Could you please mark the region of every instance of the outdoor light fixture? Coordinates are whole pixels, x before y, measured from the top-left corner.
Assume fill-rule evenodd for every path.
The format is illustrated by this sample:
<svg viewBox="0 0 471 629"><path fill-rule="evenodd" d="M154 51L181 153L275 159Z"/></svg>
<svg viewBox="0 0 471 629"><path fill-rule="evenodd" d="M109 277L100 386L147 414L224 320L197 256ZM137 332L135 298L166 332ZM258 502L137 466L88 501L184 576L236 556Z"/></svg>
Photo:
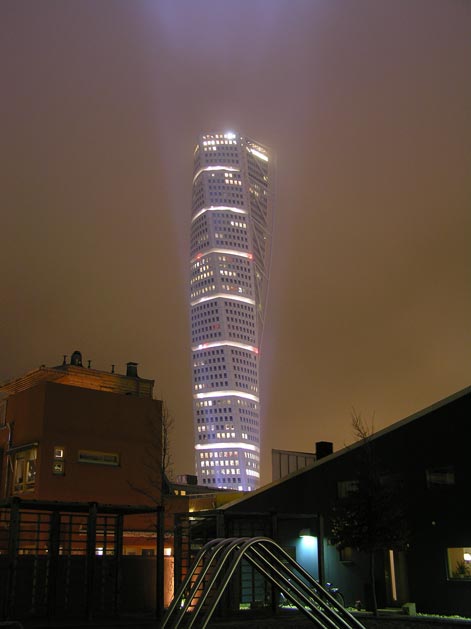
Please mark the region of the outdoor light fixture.
<svg viewBox="0 0 471 629"><path fill-rule="evenodd" d="M314 536L310 528L303 528L299 533L299 537L314 537Z"/></svg>
<svg viewBox="0 0 471 629"><path fill-rule="evenodd" d="M471 553L467 552L465 552L463 556L464 561L471 561Z"/></svg>

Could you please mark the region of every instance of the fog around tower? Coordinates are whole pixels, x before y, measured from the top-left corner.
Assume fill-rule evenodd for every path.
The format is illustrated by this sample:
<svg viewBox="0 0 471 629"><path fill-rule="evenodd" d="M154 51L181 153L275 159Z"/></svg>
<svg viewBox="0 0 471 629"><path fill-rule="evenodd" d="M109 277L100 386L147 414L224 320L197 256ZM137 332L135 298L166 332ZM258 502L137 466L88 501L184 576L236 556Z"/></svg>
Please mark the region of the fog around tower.
<svg viewBox="0 0 471 629"><path fill-rule="evenodd" d="M193 472L190 335L187 289L193 149L199 133L208 129L234 129L265 144L277 155L274 232L270 284L262 357L262 481L270 480L270 448L312 450L317 440L333 441L337 450L350 440L350 413L352 406L369 418L374 412L378 429L469 385L470 308L468 250L471 41L469 3L458 0L401 0L379 3L375 0L257 0L235 4L211 0L115 0L111 3L4 0L0 8L0 44L2 147L0 381L22 374L42 364L57 365L76 348L98 369L123 369L126 361L137 361L142 377L155 378L157 394L165 399L175 419L174 466L177 473Z"/></svg>

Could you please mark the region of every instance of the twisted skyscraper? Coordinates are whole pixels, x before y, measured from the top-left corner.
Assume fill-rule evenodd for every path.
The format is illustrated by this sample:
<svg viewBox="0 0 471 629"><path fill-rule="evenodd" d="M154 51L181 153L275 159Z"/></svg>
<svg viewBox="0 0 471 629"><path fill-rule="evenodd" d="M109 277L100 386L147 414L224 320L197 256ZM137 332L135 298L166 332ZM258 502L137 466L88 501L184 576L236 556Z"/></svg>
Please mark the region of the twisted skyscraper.
<svg viewBox="0 0 471 629"><path fill-rule="evenodd" d="M272 205L270 191L272 164L268 150L256 142L232 132L202 134L195 149L192 205L190 271L190 293L193 371L193 397L196 467L199 484L241 490L253 490L259 486L260 469L259 353L263 327L268 284L272 223Z"/></svg>

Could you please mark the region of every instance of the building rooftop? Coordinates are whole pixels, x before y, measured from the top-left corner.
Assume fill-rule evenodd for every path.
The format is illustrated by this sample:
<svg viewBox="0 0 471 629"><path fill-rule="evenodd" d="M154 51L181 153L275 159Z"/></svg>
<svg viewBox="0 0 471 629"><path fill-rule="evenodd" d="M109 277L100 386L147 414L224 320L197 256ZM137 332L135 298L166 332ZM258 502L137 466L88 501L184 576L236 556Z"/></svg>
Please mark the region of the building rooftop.
<svg viewBox="0 0 471 629"><path fill-rule="evenodd" d="M126 374L119 374L114 372L114 364L110 372L93 369L89 366L83 367L80 352L74 351L68 364L65 356L62 364L54 367L48 367L44 365L21 376L0 384L0 398L9 396L31 388L43 382L55 382L60 384L126 395L132 395L140 397L153 397L154 380L140 378L137 374L137 363L128 362Z"/></svg>

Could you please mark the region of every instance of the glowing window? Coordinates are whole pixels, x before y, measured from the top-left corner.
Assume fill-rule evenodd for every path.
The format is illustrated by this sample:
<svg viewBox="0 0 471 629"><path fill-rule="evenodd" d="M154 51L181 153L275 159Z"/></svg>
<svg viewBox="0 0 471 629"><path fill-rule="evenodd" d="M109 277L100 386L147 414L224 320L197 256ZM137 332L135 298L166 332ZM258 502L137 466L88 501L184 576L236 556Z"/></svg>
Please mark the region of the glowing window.
<svg viewBox="0 0 471 629"><path fill-rule="evenodd" d="M53 455L55 460L63 460L65 457L65 449L61 446L55 446L54 449L54 455Z"/></svg>
<svg viewBox="0 0 471 629"><path fill-rule="evenodd" d="M14 463L13 486L14 492L26 492L33 491L35 486L37 465L37 448L29 448L15 454Z"/></svg>
<svg viewBox="0 0 471 629"><path fill-rule="evenodd" d="M448 577L450 579L471 580L471 547L455 547L453 548L448 548L447 551Z"/></svg>

